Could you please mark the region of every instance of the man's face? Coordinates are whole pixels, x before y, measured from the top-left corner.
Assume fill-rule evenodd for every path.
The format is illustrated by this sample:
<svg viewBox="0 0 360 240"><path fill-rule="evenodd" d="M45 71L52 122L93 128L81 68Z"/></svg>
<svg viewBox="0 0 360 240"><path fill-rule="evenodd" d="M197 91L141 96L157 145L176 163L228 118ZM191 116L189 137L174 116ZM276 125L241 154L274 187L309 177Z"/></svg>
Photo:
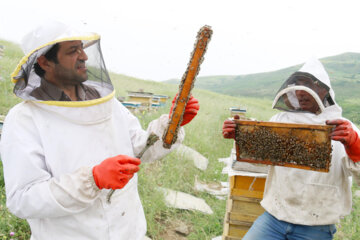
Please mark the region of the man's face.
<svg viewBox="0 0 360 240"><path fill-rule="evenodd" d="M316 113L319 109L320 108L313 96L306 91L300 90L296 90L296 95L298 99L300 107L302 110L307 111L314 113ZM326 90L321 87L313 82L313 81L307 78L300 78L296 80L296 85L304 86L309 88L316 92L317 93L321 100L323 100L326 94Z"/></svg>
<svg viewBox="0 0 360 240"><path fill-rule="evenodd" d="M54 63L53 68L53 78L55 82L65 85L76 85L87 80L87 70L85 62L88 58L86 54L83 49L82 41L67 41L59 43L59 50L57 56L58 63Z"/></svg>
<svg viewBox="0 0 360 240"><path fill-rule="evenodd" d="M319 107L316 101L308 92L301 90L296 90L296 95L298 99L300 107L302 110L307 111L314 113L316 113L319 109Z"/></svg>

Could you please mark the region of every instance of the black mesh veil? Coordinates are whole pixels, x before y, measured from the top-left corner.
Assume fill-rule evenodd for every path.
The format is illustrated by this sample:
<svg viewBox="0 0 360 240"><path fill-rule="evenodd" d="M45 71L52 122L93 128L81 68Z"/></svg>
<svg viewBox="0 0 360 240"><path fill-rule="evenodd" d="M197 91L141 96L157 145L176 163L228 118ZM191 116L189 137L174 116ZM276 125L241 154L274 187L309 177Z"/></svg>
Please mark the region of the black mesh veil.
<svg viewBox="0 0 360 240"><path fill-rule="evenodd" d="M328 106L334 105L334 101L330 94L330 88L312 75L308 73L304 72L295 72L286 80L277 93L273 103L273 108L285 111L298 112L308 112L301 106L301 102L306 100L299 99L300 95L299 92L303 91L308 93L308 98L312 98L316 103L319 107L319 113L323 111Z"/></svg>

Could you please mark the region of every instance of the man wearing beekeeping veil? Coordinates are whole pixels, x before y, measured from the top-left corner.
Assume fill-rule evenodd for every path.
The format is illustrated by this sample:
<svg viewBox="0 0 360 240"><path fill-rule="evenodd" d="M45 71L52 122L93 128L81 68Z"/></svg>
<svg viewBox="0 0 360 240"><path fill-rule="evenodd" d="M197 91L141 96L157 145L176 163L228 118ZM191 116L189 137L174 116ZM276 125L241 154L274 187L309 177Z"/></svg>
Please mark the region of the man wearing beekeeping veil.
<svg viewBox="0 0 360 240"><path fill-rule="evenodd" d="M271 239L283 240L288 239L307 239L320 240L332 239L336 229L335 225L344 216L350 213L352 205L351 183L350 176L358 183L360 175L360 146L359 131L355 125L348 120L342 117L342 109L336 104L334 91L331 87L329 77L320 61L316 59L311 59L303 65L301 69L290 76L281 87L274 100L272 107L283 111L270 118L274 122L316 124L326 124L335 126L331 134L332 155L330 171L326 173L278 166L270 166L261 204L266 211L254 223L243 239L248 240ZM223 137L228 138L234 138L234 121L226 120L223 125Z"/></svg>
<svg viewBox="0 0 360 240"><path fill-rule="evenodd" d="M25 100L11 109L7 115L3 129L1 143L1 157L3 164L8 209L17 216L26 219L30 226L33 240L66 239L104 239L113 240L118 239L135 240L144 238L146 231L146 223L137 188L137 177L140 161L136 156L143 150L150 132L161 136L168 122L168 115L164 115L150 123L146 132L142 129L137 119L114 97L115 92L105 67L100 48L100 36L92 33L83 33L61 23L51 22L34 30L24 37L23 48L26 55L20 62L12 75L15 84L14 93ZM149 161L161 158L171 151L163 148L160 140L147 150L142 159ZM191 121L199 109L199 104L195 98L191 98L186 107L182 125ZM183 140L184 132L182 127L179 132L177 143ZM106 197L112 189L116 190L109 203Z"/></svg>

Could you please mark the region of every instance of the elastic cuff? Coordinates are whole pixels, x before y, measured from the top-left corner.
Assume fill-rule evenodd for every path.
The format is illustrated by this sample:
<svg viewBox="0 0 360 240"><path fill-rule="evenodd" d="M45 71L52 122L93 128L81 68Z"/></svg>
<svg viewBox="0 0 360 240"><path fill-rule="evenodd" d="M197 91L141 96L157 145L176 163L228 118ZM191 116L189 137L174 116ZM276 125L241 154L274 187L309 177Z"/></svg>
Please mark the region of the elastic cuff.
<svg viewBox="0 0 360 240"><path fill-rule="evenodd" d="M86 183L87 187L94 189L95 191L99 191L101 189L97 186L94 173L94 167L89 169L90 170L90 174L87 175Z"/></svg>

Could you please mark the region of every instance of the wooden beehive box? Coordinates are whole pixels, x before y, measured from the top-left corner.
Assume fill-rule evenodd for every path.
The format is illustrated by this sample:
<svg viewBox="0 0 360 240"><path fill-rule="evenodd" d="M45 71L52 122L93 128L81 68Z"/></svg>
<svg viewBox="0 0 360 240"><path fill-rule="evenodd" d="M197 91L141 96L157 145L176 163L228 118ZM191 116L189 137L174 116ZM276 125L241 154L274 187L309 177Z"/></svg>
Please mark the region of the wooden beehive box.
<svg viewBox="0 0 360 240"><path fill-rule="evenodd" d="M237 161L274 165L312 170L323 172L328 172L330 167L331 159L331 143L330 134L333 126L323 125L294 124L270 122L235 120L236 126L236 153Z"/></svg>
<svg viewBox="0 0 360 240"><path fill-rule="evenodd" d="M265 211L260 204L261 199L262 201L266 178L253 177L249 176L233 176L229 178L230 186L230 192L229 197L227 201L227 207L224 222L224 229L222 239L225 240L240 240L245 235L252 225L255 220Z"/></svg>

